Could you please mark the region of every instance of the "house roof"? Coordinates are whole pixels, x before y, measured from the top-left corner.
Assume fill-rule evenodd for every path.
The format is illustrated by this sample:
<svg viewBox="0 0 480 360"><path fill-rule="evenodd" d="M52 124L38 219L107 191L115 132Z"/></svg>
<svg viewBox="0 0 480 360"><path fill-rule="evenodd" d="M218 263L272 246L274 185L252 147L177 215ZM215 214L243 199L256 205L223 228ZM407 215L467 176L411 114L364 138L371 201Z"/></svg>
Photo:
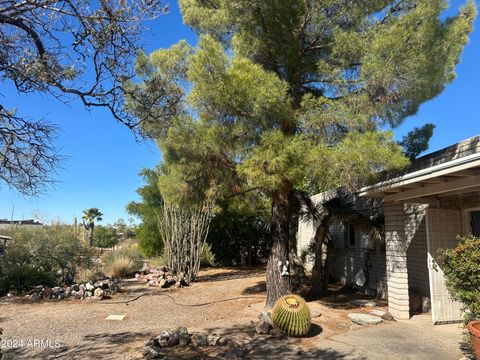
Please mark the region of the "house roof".
<svg viewBox="0 0 480 360"><path fill-rule="evenodd" d="M434 196L445 196L454 193L480 191L480 135L479 135L414 160L407 168L402 171L385 174L381 182L362 188L359 192L359 196L380 197L386 202L411 201L422 198Z"/></svg>

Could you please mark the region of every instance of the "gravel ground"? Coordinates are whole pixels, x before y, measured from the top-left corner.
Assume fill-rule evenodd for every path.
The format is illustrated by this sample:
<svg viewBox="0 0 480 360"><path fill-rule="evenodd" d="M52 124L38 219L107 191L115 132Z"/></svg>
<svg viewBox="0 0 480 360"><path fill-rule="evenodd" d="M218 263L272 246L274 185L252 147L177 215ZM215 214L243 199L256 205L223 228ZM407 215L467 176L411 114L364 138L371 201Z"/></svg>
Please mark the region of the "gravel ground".
<svg viewBox="0 0 480 360"><path fill-rule="evenodd" d="M300 339L279 339L255 335L252 323L264 308L265 300L264 270L212 269L202 272L198 282L189 287L181 289L164 289L152 288L133 280L123 282L123 291L107 301L73 300L32 302L27 300L0 298L0 325L4 330L2 341L6 359L141 359L141 350L148 339L162 331L184 326L191 332L214 333L225 335L236 340L247 349L249 359L351 359L370 358L364 348L357 351L358 345L347 346L336 339L358 329L359 336L365 328L351 323L346 316L353 309L348 304L348 298L343 295L309 303L310 308L323 315L313 319L314 325L309 337ZM177 349L170 353L171 358L196 359L210 358L215 355L215 347L200 350L191 348ZM123 321L105 321L106 316L114 314L126 315ZM396 323L388 322L377 327L395 329ZM115 302L132 300L141 296L128 304ZM367 312L368 309L354 310Z"/></svg>

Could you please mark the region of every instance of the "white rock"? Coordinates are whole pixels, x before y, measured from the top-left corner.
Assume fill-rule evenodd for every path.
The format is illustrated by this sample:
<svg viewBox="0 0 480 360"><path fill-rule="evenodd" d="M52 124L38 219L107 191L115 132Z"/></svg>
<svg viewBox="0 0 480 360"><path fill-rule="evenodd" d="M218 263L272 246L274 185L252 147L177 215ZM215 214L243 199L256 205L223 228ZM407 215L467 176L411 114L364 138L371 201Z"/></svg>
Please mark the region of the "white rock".
<svg viewBox="0 0 480 360"><path fill-rule="evenodd" d="M88 281L85 285L85 289L88 291L92 291L94 290L94 286L89 282Z"/></svg>
<svg viewBox="0 0 480 360"><path fill-rule="evenodd" d="M348 316L352 322L353 322L360 325L374 325L382 323L383 321L382 319L376 316L360 313L349 313Z"/></svg>

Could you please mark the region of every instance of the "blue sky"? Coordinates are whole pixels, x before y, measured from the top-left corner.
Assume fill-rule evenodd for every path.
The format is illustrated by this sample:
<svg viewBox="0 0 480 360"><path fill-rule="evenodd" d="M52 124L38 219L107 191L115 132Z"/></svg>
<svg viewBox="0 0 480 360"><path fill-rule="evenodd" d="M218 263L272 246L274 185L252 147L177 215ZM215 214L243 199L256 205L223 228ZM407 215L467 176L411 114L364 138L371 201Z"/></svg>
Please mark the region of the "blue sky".
<svg viewBox="0 0 480 360"><path fill-rule="evenodd" d="M143 184L137 173L144 167L154 167L162 157L154 144L145 142L137 143L131 133L123 126L115 122L108 112L96 109L88 112L77 102L66 105L51 97L34 94L19 96L11 86L1 83L0 92L3 96L2 103L8 107L17 107L20 114L36 118L43 117L57 124L61 130L57 142L62 154L67 157L63 167L56 176L58 183L55 188L47 190L40 198L25 198L10 190L4 185L0 183L0 218L10 218L14 206L14 218L21 219L39 215L43 218L71 223L74 216L81 217L82 210L89 207L98 207L104 214L104 223L111 223L120 218L128 219L124 206L130 201L138 198L135 190ZM427 122L436 124L435 132L430 144L430 151L437 150L480 133L480 97L478 91L480 76L478 65L480 57L480 30L475 30L463 54L461 63L457 66L457 79L438 97L423 105L416 116L408 119L396 131L397 139L416 126L420 126ZM147 25L152 29L144 34L147 51L169 46L184 38L192 44L196 41L195 36L182 22L176 3L172 1L169 14ZM452 8L458 7L464 1L451 1Z"/></svg>

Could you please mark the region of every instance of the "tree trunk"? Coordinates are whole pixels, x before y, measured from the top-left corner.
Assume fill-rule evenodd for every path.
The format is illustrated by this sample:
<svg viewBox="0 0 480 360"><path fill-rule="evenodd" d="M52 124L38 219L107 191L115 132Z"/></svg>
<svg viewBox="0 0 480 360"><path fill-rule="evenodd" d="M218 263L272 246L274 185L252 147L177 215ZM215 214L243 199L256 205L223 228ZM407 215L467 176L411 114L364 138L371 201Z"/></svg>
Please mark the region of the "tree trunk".
<svg viewBox="0 0 480 360"><path fill-rule="evenodd" d="M89 246L92 247L93 245L94 228L94 224L92 224L94 223L90 224L89 229Z"/></svg>
<svg viewBox="0 0 480 360"><path fill-rule="evenodd" d="M273 196L270 233L272 244L271 250L267 265L266 284L267 282L267 306L273 306L276 301L282 296L292 292L292 288L290 276L281 276L283 268L289 258L290 228L290 217L292 214L292 190L277 191Z"/></svg>
<svg viewBox="0 0 480 360"><path fill-rule="evenodd" d="M314 240L315 242L315 259L312 271L312 286L311 293L318 295L326 295L328 289L328 285L330 273L330 267L329 263L331 250L331 246L328 231L328 216L321 220L322 222L316 231Z"/></svg>

